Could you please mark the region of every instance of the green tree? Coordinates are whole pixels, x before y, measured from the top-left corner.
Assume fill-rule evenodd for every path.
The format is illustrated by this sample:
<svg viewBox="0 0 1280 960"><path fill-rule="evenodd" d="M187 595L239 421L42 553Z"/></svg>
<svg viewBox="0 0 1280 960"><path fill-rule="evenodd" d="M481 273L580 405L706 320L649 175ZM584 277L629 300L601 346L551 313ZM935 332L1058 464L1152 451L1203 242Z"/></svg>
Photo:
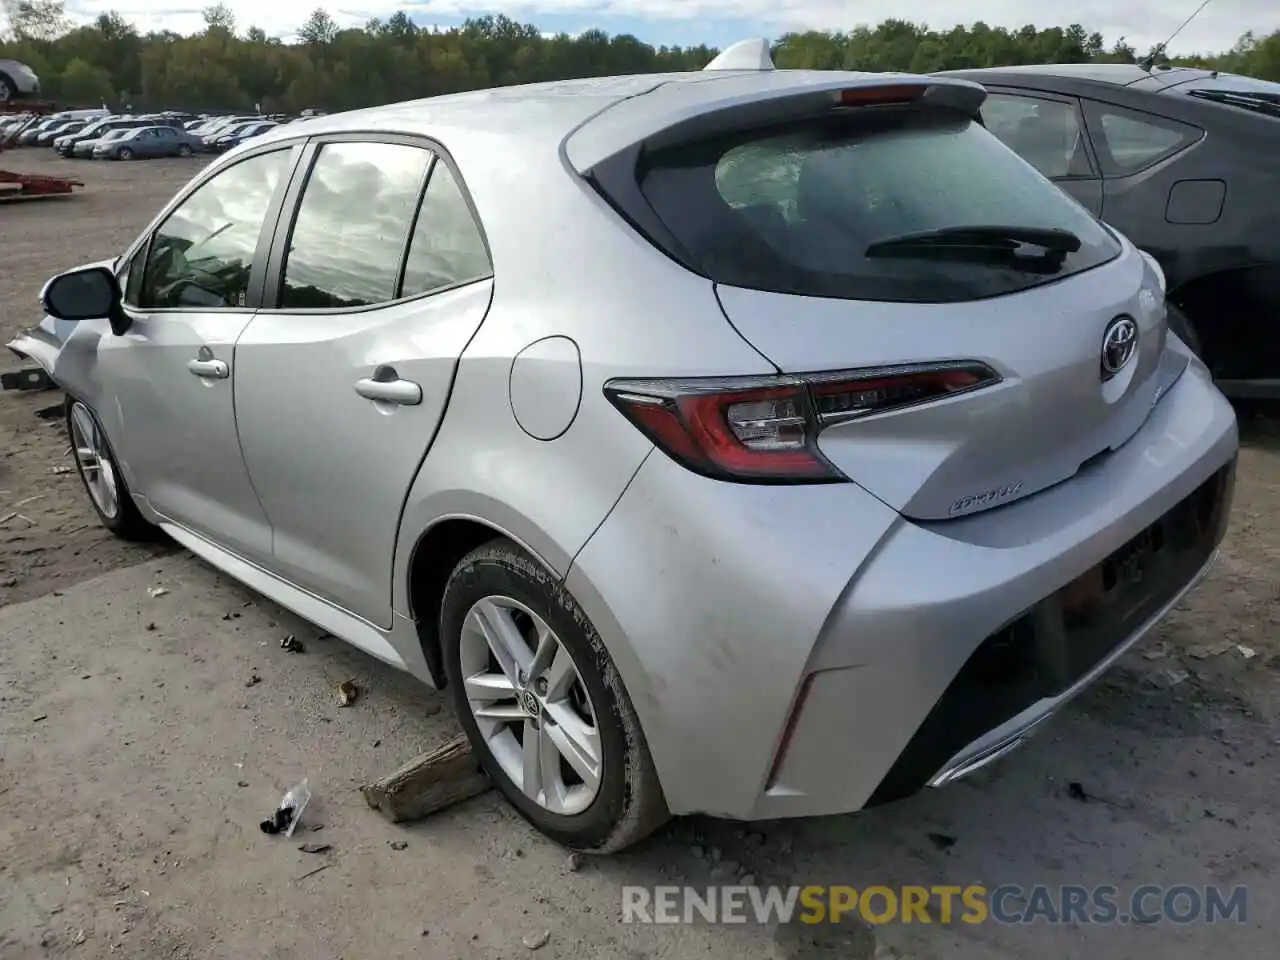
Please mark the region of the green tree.
<svg viewBox="0 0 1280 960"><path fill-rule="evenodd" d="M220 2L202 9L202 17L205 23L207 33L220 35L224 38L229 38L235 36L236 30L236 22L234 12L224 3Z"/></svg>
<svg viewBox="0 0 1280 960"><path fill-rule="evenodd" d="M10 28L0 43L0 55L31 64L52 97L86 99L117 96L140 110L175 108L241 110L260 104L265 111L295 112L308 107L335 110L490 86L603 75L701 69L718 51L707 46L655 47L627 34L612 36L600 30L546 36L534 25L499 16L475 17L448 31L423 29L404 10L354 29L341 29L325 9L316 9L298 29L296 42L284 42L251 25L241 36L228 4L214 0L204 10L205 30L186 38L162 29L142 35L118 13L101 13L93 23L70 29L61 0L0 0ZM1134 62L1138 54L1125 38L1107 38L1083 24L1005 28L981 22L938 29L899 18L837 32L808 31L786 34L773 45L776 64L788 68L929 72L951 68L1056 62ZM1280 81L1280 31L1269 35L1246 33L1232 49L1172 57L1172 63L1200 65Z"/></svg>
<svg viewBox="0 0 1280 960"><path fill-rule="evenodd" d="M9 33L18 40L52 41L69 30L70 22L66 15L63 0L4 0L2 9L8 22Z"/></svg>
<svg viewBox="0 0 1280 960"><path fill-rule="evenodd" d="M331 43L338 33L338 28L336 23L328 12L322 8L317 8L312 13L305 24L298 30L298 37L303 43L311 45L319 45Z"/></svg>
<svg viewBox="0 0 1280 960"><path fill-rule="evenodd" d="M69 102L91 104L114 100L115 96L110 77L106 70L77 58L69 62L58 78L57 85L61 97Z"/></svg>

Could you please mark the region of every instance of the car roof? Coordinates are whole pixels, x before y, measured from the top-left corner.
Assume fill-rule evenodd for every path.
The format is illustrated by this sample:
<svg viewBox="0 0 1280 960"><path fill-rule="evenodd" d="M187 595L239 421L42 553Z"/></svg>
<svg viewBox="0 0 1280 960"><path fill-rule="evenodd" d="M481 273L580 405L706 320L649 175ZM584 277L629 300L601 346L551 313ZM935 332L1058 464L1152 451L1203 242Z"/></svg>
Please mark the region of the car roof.
<svg viewBox="0 0 1280 960"><path fill-rule="evenodd" d="M1157 92L1196 81L1215 81L1221 78L1230 78L1244 83L1255 82L1251 79L1204 68L1159 65L1149 70L1137 64L1117 63L1067 63L1019 65L939 71L935 76L952 76L987 82L992 82L1003 79L1013 83L1032 81L1049 82L1053 88L1068 90L1074 83L1076 90L1094 84L1104 84L1124 87L1141 86L1144 90Z"/></svg>
<svg viewBox="0 0 1280 960"><path fill-rule="evenodd" d="M558 146L573 133L575 141L587 141L573 161L579 169L678 121L721 106L733 106L766 96L819 90L890 85L909 79L935 81L939 78L908 74L805 70L723 70L647 74L565 80L482 89L303 119L281 125L255 140L255 146L297 137L356 131L414 134L439 138L452 151L459 142L520 139L525 145L539 142ZM960 78L946 78L965 87Z"/></svg>
<svg viewBox="0 0 1280 960"><path fill-rule="evenodd" d="M940 71L935 75L944 76L950 75L969 77L977 75L1005 75L1024 78L1035 77L1086 80L1125 86L1148 79L1152 74L1136 64L1122 64L1066 63L1062 64L1033 64Z"/></svg>

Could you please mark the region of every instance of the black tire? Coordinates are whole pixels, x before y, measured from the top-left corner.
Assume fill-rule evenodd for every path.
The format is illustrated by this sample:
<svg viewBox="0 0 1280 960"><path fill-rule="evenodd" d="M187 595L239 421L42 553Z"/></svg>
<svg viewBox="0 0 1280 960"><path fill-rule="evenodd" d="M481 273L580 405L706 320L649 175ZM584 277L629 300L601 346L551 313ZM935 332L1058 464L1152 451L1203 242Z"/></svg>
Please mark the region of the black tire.
<svg viewBox="0 0 1280 960"><path fill-rule="evenodd" d="M177 156L184 158L192 157L193 151L190 145L185 143L179 145L177 149Z"/></svg>
<svg viewBox="0 0 1280 960"><path fill-rule="evenodd" d="M18 94L17 87L7 75L0 73L0 103L8 102L18 99Z"/></svg>
<svg viewBox="0 0 1280 960"><path fill-rule="evenodd" d="M481 764L508 801L537 830L571 850L594 854L615 853L644 839L667 820L670 816L636 712L608 653L591 622L562 584L548 571L511 541L500 537L472 551L456 565L445 588L440 615L440 634L447 680L460 721ZM461 674L460 650L463 622L476 601L495 595L514 599L542 617L571 656L594 709L594 719L601 746L601 778L597 794L585 810L572 816L553 813L525 795L504 771L481 734L467 699Z"/></svg>
<svg viewBox="0 0 1280 960"><path fill-rule="evenodd" d="M124 161L128 161L133 159L134 153L131 148L125 147L119 147L115 153L116 159Z"/></svg>
<svg viewBox="0 0 1280 960"><path fill-rule="evenodd" d="M85 494L103 526L122 539L134 541L148 541L157 539L160 530L144 518L138 510L124 477L120 470L112 447L94 411L85 404L68 397L65 402L65 421L68 437L74 446L75 440L72 421L76 407L81 408L89 417L98 433L100 448L109 462L118 488L118 507L114 516L108 515L99 505L89 489L89 482L79 456L73 454L78 474L85 488Z"/></svg>

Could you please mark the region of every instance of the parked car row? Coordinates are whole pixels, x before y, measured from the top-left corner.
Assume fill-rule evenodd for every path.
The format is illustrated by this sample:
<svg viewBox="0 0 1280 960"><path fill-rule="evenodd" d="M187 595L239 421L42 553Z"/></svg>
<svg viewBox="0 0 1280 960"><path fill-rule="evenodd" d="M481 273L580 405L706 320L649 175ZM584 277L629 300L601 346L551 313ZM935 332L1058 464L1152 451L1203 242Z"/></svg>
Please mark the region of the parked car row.
<svg viewBox="0 0 1280 960"><path fill-rule="evenodd" d="M65 111L32 121L29 115L11 118L0 124L0 140L12 140L11 146L50 147L62 156L70 158L130 160L163 157L188 157L198 153L221 153L294 118L281 115L237 115L212 117L176 112L135 115L100 110Z"/></svg>

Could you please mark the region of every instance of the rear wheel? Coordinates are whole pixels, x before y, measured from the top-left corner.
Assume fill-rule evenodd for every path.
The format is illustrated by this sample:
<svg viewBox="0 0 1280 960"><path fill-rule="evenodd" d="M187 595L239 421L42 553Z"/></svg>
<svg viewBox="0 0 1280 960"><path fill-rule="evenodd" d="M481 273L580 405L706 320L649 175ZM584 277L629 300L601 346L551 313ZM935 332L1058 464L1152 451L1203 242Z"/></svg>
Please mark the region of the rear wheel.
<svg viewBox="0 0 1280 960"><path fill-rule="evenodd" d="M670 816L635 710L593 625L559 581L512 542L500 538L472 551L456 566L444 591L440 623L446 674L459 718L481 763L507 800L538 830L566 847L588 853L614 853L643 839Z"/></svg>
<svg viewBox="0 0 1280 960"><path fill-rule="evenodd" d="M134 503L111 447L96 417L88 406L79 401L68 399L66 419L68 431L77 468L93 506L103 525L121 538L132 540L152 539L158 530L144 519Z"/></svg>

